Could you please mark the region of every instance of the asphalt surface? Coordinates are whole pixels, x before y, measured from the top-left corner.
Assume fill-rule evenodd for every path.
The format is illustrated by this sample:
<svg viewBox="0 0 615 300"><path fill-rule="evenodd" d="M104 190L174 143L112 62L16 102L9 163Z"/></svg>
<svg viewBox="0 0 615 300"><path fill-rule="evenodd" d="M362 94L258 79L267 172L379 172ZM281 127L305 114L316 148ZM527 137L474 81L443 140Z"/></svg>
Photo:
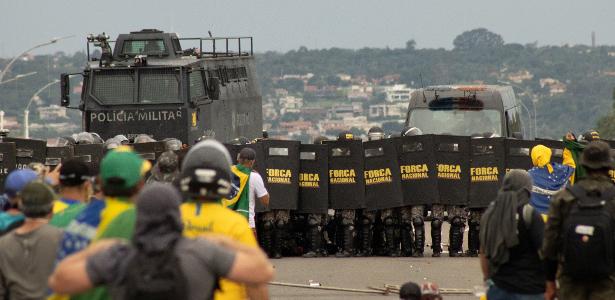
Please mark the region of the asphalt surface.
<svg viewBox="0 0 615 300"><path fill-rule="evenodd" d="M385 284L400 285L408 281L420 283L427 281L435 282L442 288L460 288L473 290L475 286L481 286L482 278L478 258L463 257L459 258L450 258L446 252L439 258L431 258L431 248L425 248L425 257L419 258L400 258L380 257L358 258L340 258L330 257L309 259L298 257L283 258L278 260L272 260L276 270L275 282L281 282L303 284L309 284L310 280L319 283L323 286L329 286L360 289L366 289L370 286L376 286L381 287ZM270 286L271 299L398 299L396 294L386 296L380 295L318 290L292 287ZM479 299L471 293L464 295L443 295L444 299ZM448 235L443 235L443 240L448 240ZM443 233L449 232L447 226ZM429 237L427 243L431 245Z"/></svg>

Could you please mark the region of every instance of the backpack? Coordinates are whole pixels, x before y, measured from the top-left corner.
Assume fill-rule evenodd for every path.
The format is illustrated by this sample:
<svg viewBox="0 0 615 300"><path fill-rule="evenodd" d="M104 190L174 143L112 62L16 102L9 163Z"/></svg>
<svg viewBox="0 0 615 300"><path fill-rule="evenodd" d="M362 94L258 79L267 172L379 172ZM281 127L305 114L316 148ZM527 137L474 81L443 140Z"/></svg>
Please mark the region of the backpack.
<svg viewBox="0 0 615 300"><path fill-rule="evenodd" d="M137 250L136 253L128 264L126 277L125 281L126 285L126 299L137 299L160 300L172 299L183 300L188 298L187 293L187 282L179 262L179 259L175 253L175 244L163 252L158 253L148 253Z"/></svg>
<svg viewBox="0 0 615 300"><path fill-rule="evenodd" d="M611 187L603 192L593 192L589 193L579 185L567 188L576 200L572 203L570 211L561 228L562 247L563 273L574 280L583 281L598 280L606 278L615 271L614 253L615 233L615 217L611 214L615 192L615 187Z"/></svg>

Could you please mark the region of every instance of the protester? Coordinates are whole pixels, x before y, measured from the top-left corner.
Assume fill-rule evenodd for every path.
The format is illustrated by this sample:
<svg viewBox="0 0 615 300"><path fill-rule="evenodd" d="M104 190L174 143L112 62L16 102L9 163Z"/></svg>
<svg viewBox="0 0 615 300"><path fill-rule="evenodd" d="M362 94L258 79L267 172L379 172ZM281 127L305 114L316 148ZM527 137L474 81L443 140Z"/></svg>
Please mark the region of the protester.
<svg viewBox="0 0 615 300"><path fill-rule="evenodd" d="M238 163L231 168L232 174L232 189L227 199L222 200L223 205L237 212L242 215L249 221L250 191L249 187L250 185L249 180L252 176L251 174L252 170L251 169L254 163L256 155L252 149L248 148L243 148L238 155Z"/></svg>
<svg viewBox="0 0 615 300"><path fill-rule="evenodd" d="M269 207L269 194L265 187L263 180L259 173L254 170L254 165L256 161L256 152L250 148L243 148L238 155L238 164L251 170L248 181L249 189L249 219L248 219L250 227L256 235L255 208L256 198L265 207Z"/></svg>
<svg viewBox="0 0 615 300"><path fill-rule="evenodd" d="M543 221L539 213L528 204L532 187L532 180L526 171L515 169L506 174L496 198L489 206L481 219L480 238L480 259L484 280L491 284L487 293L487 298L491 300L518 299L543 299L545 275L543 265L539 256L539 251L542 244L544 225Z"/></svg>
<svg viewBox="0 0 615 300"><path fill-rule="evenodd" d="M179 163L177 154L171 151L166 151L161 154L157 161L152 168L150 175L146 181L146 185L153 182L172 183L177 177L179 173Z"/></svg>
<svg viewBox="0 0 615 300"><path fill-rule="evenodd" d="M92 192L91 177L89 166L80 160L72 159L64 162L60 167L59 186L59 192L60 198L54 204L53 212L56 214L61 212L71 206L80 204L82 206L87 202Z"/></svg>
<svg viewBox="0 0 615 300"><path fill-rule="evenodd" d="M180 189L187 198L187 202L181 205L181 213L184 224L184 235L191 238L208 233L215 233L224 235L248 247L258 247L252 228L243 216L220 204L221 197L227 197L231 189L231 161L229 153L224 146L215 140L209 139L195 145L187 154L183 161L180 179ZM268 299L268 290L266 285L245 287L224 279L220 281L220 291L216 293L215 299L243 299L247 296L251 299ZM251 168L252 164L242 165L248 161L254 161L255 156L253 150L245 148L239 153L240 161L238 168Z"/></svg>
<svg viewBox="0 0 615 300"><path fill-rule="evenodd" d="M575 172L571 178L570 182L574 185L574 182L583 178L587 175L585 169L579 162L582 152L586 145L592 141L601 140L598 132L594 130L589 130L581 135L578 139L569 131L563 139L565 151L569 152L574 162L575 168Z"/></svg>
<svg viewBox="0 0 615 300"><path fill-rule="evenodd" d="M0 238L0 299L43 299L47 293L47 279L53 270L55 259L55 253L62 235L61 230L47 224L52 213L52 209L55 196L50 187L39 181L31 181L20 192L19 209L25 215L25 219L21 226Z"/></svg>
<svg viewBox="0 0 615 300"><path fill-rule="evenodd" d="M121 213L132 207L132 202L144 184L143 176L150 168L149 162L145 161L128 146L122 146L106 154L100 165L100 178L104 200L92 200L71 222L63 222L69 224L66 229L62 240L58 255L59 260L86 247L94 239L103 232L111 221Z"/></svg>
<svg viewBox="0 0 615 300"><path fill-rule="evenodd" d="M407 282L400 287L399 295L399 299L402 300L421 300L421 287L417 284L413 282Z"/></svg>
<svg viewBox="0 0 615 300"><path fill-rule="evenodd" d="M549 210L548 219L545 229L542 253L546 263L546 287L545 300L556 299L556 274L559 284L559 297L566 300L589 299L615 299L615 285L614 248L613 235L615 231L615 206L613 202L615 195L615 187L609 176L609 171L613 169L614 163L608 144L601 141L595 141L588 144L581 155L580 164L586 169L587 175L570 188L559 192L553 197Z"/></svg>
<svg viewBox="0 0 615 300"><path fill-rule="evenodd" d="M212 299L218 277L226 277L238 282L250 284L265 284L273 277L273 268L262 251L256 247L248 247L225 237L211 236L207 238L190 239L182 237L183 225L180 216L179 207L182 198L170 185L152 184L144 189L137 202L137 213L136 228L131 245L123 244L113 240L103 240L61 262L49 280L49 285L56 293L71 294L83 292L95 286L104 285L109 287L113 299Z"/></svg>
<svg viewBox="0 0 615 300"><path fill-rule="evenodd" d="M556 193L565 187L569 183L569 179L574 172L574 162L571 156L565 154L563 164L551 162L552 150L544 145L537 145L531 149L531 158L534 167L528 171L532 179L533 183L532 192L530 200L530 204L540 213L544 216L547 212L551 198Z"/></svg>
<svg viewBox="0 0 615 300"><path fill-rule="evenodd" d="M4 189L6 201L4 205L3 212L0 212L0 236L5 234L18 227L23 223L25 218L22 213L17 207L21 197L19 193L28 183L37 179L37 173L29 169L23 169L21 170L14 170L5 178L5 187Z"/></svg>

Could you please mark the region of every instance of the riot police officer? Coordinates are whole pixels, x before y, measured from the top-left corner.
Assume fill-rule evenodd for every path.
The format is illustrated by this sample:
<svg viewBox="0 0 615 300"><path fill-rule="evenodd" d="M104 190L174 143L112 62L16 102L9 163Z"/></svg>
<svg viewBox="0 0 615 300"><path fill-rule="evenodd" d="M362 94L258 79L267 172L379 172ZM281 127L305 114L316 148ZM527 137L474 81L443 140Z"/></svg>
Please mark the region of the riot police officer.
<svg viewBox="0 0 615 300"><path fill-rule="evenodd" d="M306 241L309 248L308 252L304 253L303 256L305 258L309 258L327 256L327 252L323 244L324 239L323 234L323 230L327 223L327 214L308 213L306 217L307 221L307 226ZM319 145L320 144L324 144L322 143L328 139L325 137L321 136L314 139L313 144ZM266 131L263 131L263 137L265 138Z"/></svg>
<svg viewBox="0 0 615 300"><path fill-rule="evenodd" d="M339 222L337 225L338 229L336 232L340 233L342 237L341 242L341 248L338 244L338 252L334 255L337 257L349 257L353 256L354 252L355 219L356 215L356 209L340 209L335 211L335 213ZM343 131L338 136L338 141L349 140L354 140L354 135L348 131ZM349 149L346 150L342 149L334 149L334 151L349 151ZM336 155L342 156L346 153L337 153Z"/></svg>
<svg viewBox="0 0 615 300"><path fill-rule="evenodd" d="M425 205L415 205L411 206L406 206L402 207L400 212L401 218L401 237L402 255L407 256L422 257L423 255L425 244L425 236L424 219ZM436 253L441 253L441 237L440 230L442 222L442 218L434 218L432 221L432 247L434 250L434 257ZM401 131L401 136L413 136L422 135L422 131L416 127L406 127Z"/></svg>
<svg viewBox="0 0 615 300"><path fill-rule="evenodd" d="M361 228L359 236L359 241L361 249L356 256L371 256L373 252L372 244L374 233L374 226L378 212L380 213L380 221L384 224L385 246L385 252L387 256L395 257L399 256L399 243L396 237L397 223L398 223L395 217L395 210L392 208L383 209L379 211L375 210L370 210L366 208L363 211L361 218ZM374 126L368 130L368 141L385 139L384 131L380 127Z"/></svg>

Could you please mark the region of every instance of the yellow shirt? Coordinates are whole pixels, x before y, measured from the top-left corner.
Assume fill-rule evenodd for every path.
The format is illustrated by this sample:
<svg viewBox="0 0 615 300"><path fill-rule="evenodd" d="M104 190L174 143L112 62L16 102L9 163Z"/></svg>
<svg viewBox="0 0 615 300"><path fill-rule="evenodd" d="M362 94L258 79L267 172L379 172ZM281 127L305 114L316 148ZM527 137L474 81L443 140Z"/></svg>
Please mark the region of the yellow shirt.
<svg viewBox="0 0 615 300"><path fill-rule="evenodd" d="M184 226L184 236L193 238L205 233L215 233L222 234L246 245L257 247L258 245L254 235L245 217L217 203L202 203L188 202L181 205L180 209ZM220 290L216 291L214 297L215 300L228 299L246 299L247 297L245 285L236 283L225 279L220 279Z"/></svg>

